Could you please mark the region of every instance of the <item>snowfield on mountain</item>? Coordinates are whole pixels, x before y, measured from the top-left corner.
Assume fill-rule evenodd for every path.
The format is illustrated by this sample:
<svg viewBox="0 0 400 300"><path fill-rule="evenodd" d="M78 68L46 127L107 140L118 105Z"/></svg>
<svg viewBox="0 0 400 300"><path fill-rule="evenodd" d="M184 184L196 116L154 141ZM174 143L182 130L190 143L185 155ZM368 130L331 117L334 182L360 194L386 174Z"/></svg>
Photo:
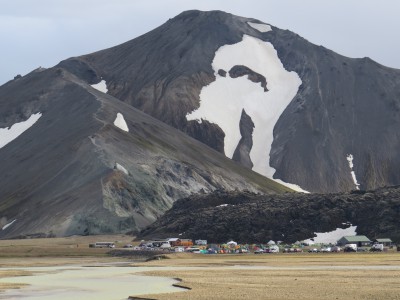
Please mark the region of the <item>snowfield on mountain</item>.
<svg viewBox="0 0 400 300"><path fill-rule="evenodd" d="M160 218L179 199L219 191L246 191L268 195L290 194L290 205L296 206L307 195L296 193L291 189L313 193L347 193L355 189L359 192L400 184L400 70L382 66L368 58L348 58L311 43L294 33L254 19L237 16L220 11L193 11L184 12L151 31L122 44L93 53L66 59L53 67L37 69L22 77L17 76L0 87L0 227L0 238L129 232L137 233ZM327 219L323 229L308 223L303 232L291 233L308 239L315 232L328 232L340 227ZM227 205L216 208L229 214L237 206ZM363 227L363 219L356 219L357 230ZM356 216L363 213L362 206L356 206ZM375 197L373 193L367 193L364 198ZM224 201L215 205L230 204Z"/></svg>

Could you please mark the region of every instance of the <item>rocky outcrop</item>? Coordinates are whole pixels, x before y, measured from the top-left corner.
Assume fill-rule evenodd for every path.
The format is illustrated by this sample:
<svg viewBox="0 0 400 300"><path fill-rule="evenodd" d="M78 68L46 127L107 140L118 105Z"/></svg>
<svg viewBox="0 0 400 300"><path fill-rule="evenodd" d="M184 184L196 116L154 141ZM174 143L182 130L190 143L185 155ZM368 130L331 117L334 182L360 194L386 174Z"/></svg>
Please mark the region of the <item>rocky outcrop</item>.
<svg viewBox="0 0 400 300"><path fill-rule="evenodd" d="M206 239L210 242L222 243L231 239L244 243L265 243L270 240L281 240L287 242L293 242L314 237L314 232L327 232L340 228L344 228L350 224L356 225L358 234L366 235L371 239L382 237L389 237L400 243L400 186L379 189L374 191L354 191L350 193L338 194L303 194L261 195L248 192L231 192L217 191L209 195L198 195L178 200L168 212L156 222L141 232L140 238L155 237L166 237L177 236L195 239Z"/></svg>
<svg viewBox="0 0 400 300"><path fill-rule="evenodd" d="M252 133L253 135L254 124L251 119L246 113L243 108L239 126L241 135L242 136L232 158L233 160L238 162L244 166L248 168L252 169L253 165L250 156L250 152L252 148L253 144Z"/></svg>
<svg viewBox="0 0 400 300"><path fill-rule="evenodd" d="M241 77L247 75L248 80L249 80L255 83L260 83L261 87L263 87L264 91L266 92L268 91L266 78L262 75L256 72L245 66L239 65L235 66L229 70L229 74L231 78L236 78Z"/></svg>
<svg viewBox="0 0 400 300"><path fill-rule="evenodd" d="M218 75L223 76L221 77L226 77L227 72L225 70L219 69L218 71Z"/></svg>

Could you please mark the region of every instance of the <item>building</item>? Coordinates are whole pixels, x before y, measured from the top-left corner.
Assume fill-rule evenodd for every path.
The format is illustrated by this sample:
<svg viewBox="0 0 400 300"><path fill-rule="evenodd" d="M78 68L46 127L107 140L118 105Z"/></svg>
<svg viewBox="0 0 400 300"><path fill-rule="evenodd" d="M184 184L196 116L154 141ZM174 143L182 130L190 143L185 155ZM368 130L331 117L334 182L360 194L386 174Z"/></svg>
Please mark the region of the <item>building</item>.
<svg viewBox="0 0 400 300"><path fill-rule="evenodd" d="M168 241L172 247L188 247L193 246L193 241L190 239L171 238L170 238L166 241Z"/></svg>
<svg viewBox="0 0 400 300"><path fill-rule="evenodd" d="M176 247L179 246L180 242L180 239L178 238L170 238L166 240L170 243L170 244L172 247Z"/></svg>
<svg viewBox="0 0 400 300"><path fill-rule="evenodd" d="M355 236L345 236L338 240L337 243L338 246L344 246L347 244L357 244L357 247L370 246L372 242L372 241L367 238L366 236L362 235L357 235Z"/></svg>
<svg viewBox="0 0 400 300"><path fill-rule="evenodd" d="M180 242L179 246L188 247L193 246L193 241L190 239L180 239Z"/></svg>
<svg viewBox="0 0 400 300"><path fill-rule="evenodd" d="M382 244L386 247L390 247L393 246L393 241L389 238L379 238L375 240L374 243Z"/></svg>

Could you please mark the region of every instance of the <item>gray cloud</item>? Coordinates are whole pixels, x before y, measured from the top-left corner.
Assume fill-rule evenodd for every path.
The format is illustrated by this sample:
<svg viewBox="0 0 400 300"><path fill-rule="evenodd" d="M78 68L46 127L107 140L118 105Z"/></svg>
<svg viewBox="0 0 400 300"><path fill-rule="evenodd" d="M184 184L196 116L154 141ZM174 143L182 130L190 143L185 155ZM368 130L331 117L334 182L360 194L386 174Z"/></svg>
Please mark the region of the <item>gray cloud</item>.
<svg viewBox="0 0 400 300"><path fill-rule="evenodd" d="M258 19L284 29L288 29L297 33L315 44L322 45L343 55L353 57L361 57L368 56L382 64L400 69L400 40L397 33L400 28L400 19L396 16L400 9L400 2L395 0L387 0L379 2L368 0L344 0L332 1L308 0L299 1L295 0L230 0L205 0L201 1L185 0L118 0L114 1L98 0L38 0L34 1L14 0L2 4L0 15L0 38L1 44L0 67L0 85L12 78L17 74L24 74L40 66L49 67L66 58L92 52L124 42L155 28L182 11L190 9L211 10L217 9L244 16Z"/></svg>

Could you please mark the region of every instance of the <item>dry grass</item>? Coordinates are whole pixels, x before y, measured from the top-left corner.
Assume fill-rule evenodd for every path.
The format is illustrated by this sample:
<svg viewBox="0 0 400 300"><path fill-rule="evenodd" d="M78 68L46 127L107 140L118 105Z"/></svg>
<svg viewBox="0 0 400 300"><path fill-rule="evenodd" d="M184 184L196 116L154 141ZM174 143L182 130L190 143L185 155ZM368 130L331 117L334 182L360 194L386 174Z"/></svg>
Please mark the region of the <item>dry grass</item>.
<svg viewBox="0 0 400 300"><path fill-rule="evenodd" d="M188 291L168 294L140 296L155 299L400 299L400 270L382 271L367 271L309 270L298 271L288 270L213 270L205 271L168 271L150 272L151 275L174 277L183 279L182 285L192 289Z"/></svg>
<svg viewBox="0 0 400 300"><path fill-rule="evenodd" d="M203 255L185 254L171 255L169 260L155 261L144 264L148 266L201 266L216 267L234 265L250 265L278 267L300 267L315 266L324 267L320 270L284 270L280 269L272 270L217 269L191 270L159 271L145 272L146 275L173 277L182 279L181 285L192 289L188 291L169 294L149 295L140 296L155 299L400 299L400 270L339 270L329 269L330 266L375 266L400 265L400 253L373 253L311 254L305 253L303 254L255 255Z"/></svg>
<svg viewBox="0 0 400 300"><path fill-rule="evenodd" d="M256 266L289 267L317 265L320 266L339 266L357 265L364 266L375 265L400 265L400 253L393 252L387 253L333 253L329 254L325 253L318 254L314 253L278 254L262 254L256 255L252 254L222 255L206 255L179 253L166 255L171 259L161 260L156 260L144 263L136 264L142 266L224 266L243 265Z"/></svg>
<svg viewBox="0 0 400 300"><path fill-rule="evenodd" d="M0 266L22 266L26 267L52 265L73 264L92 263L116 260L115 258L108 257L106 253L111 249L89 248L89 244L98 241L108 241L115 242L117 246L121 247L128 243L132 243L132 236L118 235L111 235L109 236L77 236L62 238L32 239L8 240L0 240Z"/></svg>

